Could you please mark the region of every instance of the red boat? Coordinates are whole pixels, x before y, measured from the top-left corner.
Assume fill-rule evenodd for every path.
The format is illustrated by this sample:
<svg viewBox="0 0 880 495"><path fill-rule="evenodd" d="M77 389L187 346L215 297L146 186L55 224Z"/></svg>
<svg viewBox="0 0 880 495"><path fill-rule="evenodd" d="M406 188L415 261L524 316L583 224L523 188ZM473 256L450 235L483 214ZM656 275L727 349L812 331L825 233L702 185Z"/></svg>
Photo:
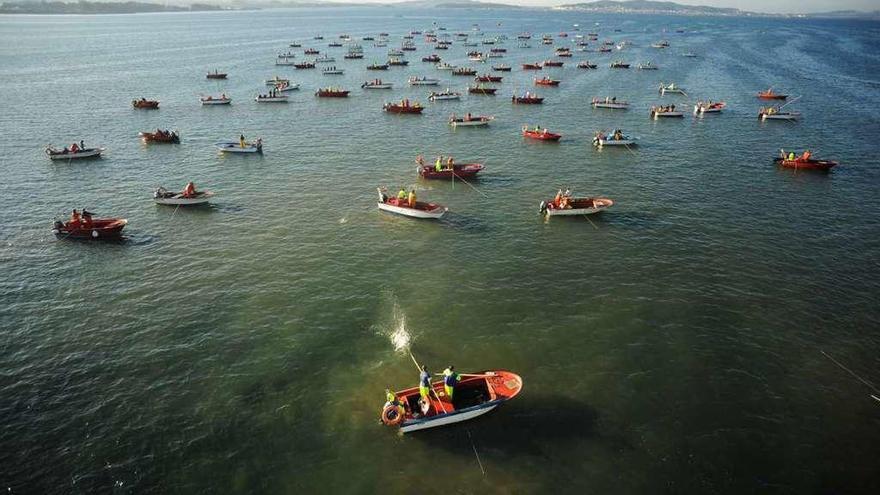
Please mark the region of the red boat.
<svg viewBox="0 0 880 495"><path fill-rule="evenodd" d="M563 67L564 63L565 62L559 61L551 60L547 60L543 62L543 66L546 67Z"/></svg>
<svg viewBox="0 0 880 495"><path fill-rule="evenodd" d="M468 92L472 94L495 95L497 88L490 88L479 85L477 86L469 86Z"/></svg>
<svg viewBox="0 0 880 495"><path fill-rule="evenodd" d="M544 141L558 141L563 135L550 132L547 128L539 129L540 128L533 129L529 129L526 125L522 129L522 135L527 138Z"/></svg>
<svg viewBox="0 0 880 495"><path fill-rule="evenodd" d="M139 99L141 100L132 100L132 106L137 109L158 109L159 105L159 101L153 100L148 100L144 98Z"/></svg>
<svg viewBox="0 0 880 495"><path fill-rule="evenodd" d="M757 98L765 100L786 100L789 96L785 94L779 94L773 93L772 88L767 89L769 90L757 93Z"/></svg>
<svg viewBox="0 0 880 495"><path fill-rule="evenodd" d="M425 108L418 103L411 103L409 100L405 99L397 103L386 103L383 107L384 110L389 113L406 114L420 114Z"/></svg>
<svg viewBox="0 0 880 495"><path fill-rule="evenodd" d="M522 64L522 69L525 70L541 70L542 68L542 64L538 63L524 63L526 64Z"/></svg>
<svg viewBox="0 0 880 495"><path fill-rule="evenodd" d="M535 85L544 86L558 86L561 81L559 80L553 80L546 76L542 78L534 80Z"/></svg>
<svg viewBox="0 0 880 495"><path fill-rule="evenodd" d="M338 98L348 97L350 91L332 88L324 88L317 90L315 94L319 97Z"/></svg>
<svg viewBox="0 0 880 495"><path fill-rule="evenodd" d="M145 131L139 133L140 137L146 142L166 143L177 144L181 141L177 132L163 131L157 130L157 132L149 132Z"/></svg>
<svg viewBox="0 0 880 495"><path fill-rule="evenodd" d="M785 159L777 156L773 161L778 165L788 168L811 170L827 171L838 165L838 162L828 160L804 159L800 157L793 160Z"/></svg>
<svg viewBox="0 0 880 495"><path fill-rule="evenodd" d="M317 66L316 65L315 63L307 62L302 62L304 63L300 63L294 64L294 68L297 69L313 69Z"/></svg>
<svg viewBox="0 0 880 495"><path fill-rule="evenodd" d="M520 96L512 95L512 103L517 104L542 104L544 99L543 97L539 97L532 95Z"/></svg>
<svg viewBox="0 0 880 495"><path fill-rule="evenodd" d="M475 81L478 82L502 82L503 77L501 76L494 76L490 75L486 74L488 75L479 75L475 77Z"/></svg>
<svg viewBox="0 0 880 495"><path fill-rule="evenodd" d="M473 178L484 168L482 164L475 163L461 164L456 163L451 170L444 165L440 171L436 170L435 166L425 165L420 165L417 170L420 176L425 179L436 179L440 180L461 179L466 179Z"/></svg>
<svg viewBox="0 0 880 495"><path fill-rule="evenodd" d="M100 219L87 217L83 219L71 220L64 222L56 220L54 224L53 232L56 236L64 238L87 239L94 239L98 240L107 239L120 239L122 230L127 223L127 219L114 218Z"/></svg>

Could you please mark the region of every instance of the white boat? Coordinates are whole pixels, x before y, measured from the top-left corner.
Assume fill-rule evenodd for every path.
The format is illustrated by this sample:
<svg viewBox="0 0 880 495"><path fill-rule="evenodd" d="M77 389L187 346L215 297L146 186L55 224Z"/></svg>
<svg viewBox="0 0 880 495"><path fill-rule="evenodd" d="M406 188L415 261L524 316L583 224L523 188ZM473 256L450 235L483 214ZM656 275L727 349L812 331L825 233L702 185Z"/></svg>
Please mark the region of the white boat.
<svg viewBox="0 0 880 495"><path fill-rule="evenodd" d="M255 97L255 101L259 103L285 103L289 100L287 95L279 94L280 95L270 96L259 95Z"/></svg>
<svg viewBox="0 0 880 495"><path fill-rule="evenodd" d="M340 75L344 74L344 70L342 69L338 69L334 67L335 68L326 68L322 70L322 74L327 75Z"/></svg>
<svg viewBox="0 0 880 495"><path fill-rule="evenodd" d="M372 81L370 82L366 82L361 85L361 88L366 89L392 89L394 84L390 83Z"/></svg>
<svg viewBox="0 0 880 495"><path fill-rule="evenodd" d="M397 198L390 198L379 188L380 201L376 205L381 210L413 218L426 219L439 219L448 211L447 207L437 204L417 201L414 207L410 207L405 201L401 201L399 206Z"/></svg>
<svg viewBox="0 0 880 495"><path fill-rule="evenodd" d="M266 85L271 86L276 86L280 84L286 83L290 83L288 79L277 77L279 76L275 76L271 79L267 79L265 82Z"/></svg>
<svg viewBox="0 0 880 495"><path fill-rule="evenodd" d="M686 95L685 91L681 88L672 83L665 85L661 83L658 90L661 96L667 94L667 93L672 94L677 94Z"/></svg>
<svg viewBox="0 0 880 495"><path fill-rule="evenodd" d="M214 195L212 191L198 191L194 196L188 197L184 197L182 193L169 192L164 187L159 187L154 193L153 197L156 204L164 205L183 206L189 206L207 204Z"/></svg>
<svg viewBox="0 0 880 495"><path fill-rule="evenodd" d="M636 145L636 138L631 136L621 135L619 139L614 139L614 135L607 135L603 133L598 133L593 139L593 145L599 148L607 146L632 146Z"/></svg>
<svg viewBox="0 0 880 495"><path fill-rule="evenodd" d="M658 67L651 62L646 62L638 65L637 68L640 70L658 70Z"/></svg>
<svg viewBox="0 0 880 495"><path fill-rule="evenodd" d="M764 112L759 113L759 117L760 117L762 121L767 120L790 120L788 121L798 120L801 116L801 112L793 111L786 112L782 112L778 111L772 113Z"/></svg>
<svg viewBox="0 0 880 495"><path fill-rule="evenodd" d="M402 57L406 54L401 50L396 49L392 49L388 51L388 56L391 57Z"/></svg>
<svg viewBox="0 0 880 495"><path fill-rule="evenodd" d="M614 204L611 199L598 197L594 198L577 198L567 197L567 203L563 206L557 206L554 200L546 201L542 201L539 206L540 212L549 217L554 216L579 216L595 214L610 208Z"/></svg>
<svg viewBox="0 0 880 495"><path fill-rule="evenodd" d="M256 143L246 143L242 148L239 142L219 142L214 144L221 152L228 153L262 153L262 142L259 138Z"/></svg>
<svg viewBox="0 0 880 495"><path fill-rule="evenodd" d="M431 101L454 100L459 100L461 96L461 93L450 91L447 87L447 90L439 93L433 92L429 95L428 99Z"/></svg>
<svg viewBox="0 0 880 495"><path fill-rule="evenodd" d="M694 107L694 114L701 115L709 113L721 113L726 106L725 102L698 102Z"/></svg>
<svg viewBox="0 0 880 495"><path fill-rule="evenodd" d="M650 114L650 117L656 120L660 118L680 118L684 116L683 112L675 110L663 110L652 107Z"/></svg>
<svg viewBox="0 0 880 495"><path fill-rule="evenodd" d="M494 117L488 116L471 116L470 118L464 117L456 117L454 114L449 120L449 124L453 127L465 127L488 126L490 122L494 120Z"/></svg>
<svg viewBox="0 0 880 495"><path fill-rule="evenodd" d="M453 70L457 68L457 66L455 65L450 64L446 63L439 63L434 67L438 70Z"/></svg>
<svg viewBox="0 0 880 495"><path fill-rule="evenodd" d="M201 105L227 105L231 104L232 99L228 97L214 97L209 95L205 97L200 97L200 101Z"/></svg>
<svg viewBox="0 0 880 495"><path fill-rule="evenodd" d="M296 64L297 63L295 60L286 58L280 58L276 60L275 65L278 66L292 66Z"/></svg>
<svg viewBox="0 0 880 495"><path fill-rule="evenodd" d="M687 52L681 55L684 57L691 58L696 58L697 56L697 55L691 52Z"/></svg>
<svg viewBox="0 0 880 495"><path fill-rule="evenodd" d="M335 57L323 56L319 57L314 60L315 63L331 63L335 62Z"/></svg>
<svg viewBox="0 0 880 495"><path fill-rule="evenodd" d="M275 86L275 91L283 93L296 90L300 87L298 83L293 84L285 83L281 83Z"/></svg>
<svg viewBox="0 0 880 495"><path fill-rule="evenodd" d="M417 77L413 76L408 79L408 83L412 86L434 86L438 85L440 81L438 79L434 79L425 77Z"/></svg>
<svg viewBox="0 0 880 495"><path fill-rule="evenodd" d="M594 98L590 104L595 108L618 109L628 109L630 105L626 102L622 102L613 100L607 98L603 100L602 99Z"/></svg>
<svg viewBox="0 0 880 495"><path fill-rule="evenodd" d="M488 54L488 58L503 58L504 56L504 54L503 53L491 52Z"/></svg>
<svg viewBox="0 0 880 495"><path fill-rule="evenodd" d="M475 56L470 56L469 55L468 60L473 61L484 62L486 61L486 57L482 55L478 56L474 55Z"/></svg>
<svg viewBox="0 0 880 495"><path fill-rule="evenodd" d="M98 157L107 149L101 147L93 148L87 148L74 152L55 149L50 146L45 149L46 155L52 160L67 160Z"/></svg>

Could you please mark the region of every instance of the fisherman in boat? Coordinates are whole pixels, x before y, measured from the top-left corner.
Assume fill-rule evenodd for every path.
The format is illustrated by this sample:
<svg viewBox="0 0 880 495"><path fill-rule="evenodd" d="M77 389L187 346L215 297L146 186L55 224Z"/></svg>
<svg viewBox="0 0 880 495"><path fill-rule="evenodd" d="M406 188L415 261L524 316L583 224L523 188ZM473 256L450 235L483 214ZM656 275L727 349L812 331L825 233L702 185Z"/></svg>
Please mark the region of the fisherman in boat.
<svg viewBox="0 0 880 495"><path fill-rule="evenodd" d="M426 365L423 365L421 369L419 380L419 391L421 399L430 405L431 376Z"/></svg>
<svg viewBox="0 0 880 495"><path fill-rule="evenodd" d="M461 376L453 370L455 366L451 365L443 371L444 383L444 389L449 401L452 402L453 398L453 394L455 385L460 381Z"/></svg>
<svg viewBox="0 0 880 495"><path fill-rule="evenodd" d="M418 166L419 165L420 167L424 166L424 159L422 155L420 154L419 156L418 154L415 160Z"/></svg>
<svg viewBox="0 0 880 495"><path fill-rule="evenodd" d="M804 161L809 161L811 156L811 152L809 150L805 150L799 159L799 160Z"/></svg>
<svg viewBox="0 0 880 495"><path fill-rule="evenodd" d="M406 201L407 195L405 188L401 187L397 195L397 202L399 206L402 206L404 201Z"/></svg>
<svg viewBox="0 0 880 495"><path fill-rule="evenodd" d="M469 112L465 115L464 120L466 122L471 120L471 113Z"/></svg>
<svg viewBox="0 0 880 495"><path fill-rule="evenodd" d="M81 214L82 222L85 224L90 224L92 219L92 213L87 211L88 210L83 209Z"/></svg>
<svg viewBox="0 0 880 495"><path fill-rule="evenodd" d="M790 161L794 161L796 158L796 156L794 152L790 152L788 156L788 160Z"/></svg>
<svg viewBox="0 0 880 495"><path fill-rule="evenodd" d="M80 150L78 145L77 143L73 143L71 146L70 150L72 153L76 153Z"/></svg>
<svg viewBox="0 0 880 495"><path fill-rule="evenodd" d="M417 200L416 195L414 187L410 192L408 196L408 204L410 208L415 208Z"/></svg>
<svg viewBox="0 0 880 495"><path fill-rule="evenodd" d="M82 139L79 144L79 146L80 150L84 150L86 149L84 145L84 141Z"/></svg>
<svg viewBox="0 0 880 495"><path fill-rule="evenodd" d="M448 171L449 170L454 170L454 160L452 156L448 157L446 163Z"/></svg>
<svg viewBox="0 0 880 495"><path fill-rule="evenodd" d="M185 198L191 198L197 195L196 189L194 183L191 181L186 184L184 189L181 194Z"/></svg>
<svg viewBox="0 0 880 495"><path fill-rule="evenodd" d="M554 206L559 207L560 207L563 195L563 193L561 189L559 189L553 201Z"/></svg>
<svg viewBox="0 0 880 495"><path fill-rule="evenodd" d="M81 217L79 212L75 209L73 209L71 216L70 222L69 223L71 226L76 225L81 221Z"/></svg>
<svg viewBox="0 0 880 495"><path fill-rule="evenodd" d="M614 140L618 140L618 141L623 139L622 131L620 129L616 129L618 130L615 130L613 137Z"/></svg>
<svg viewBox="0 0 880 495"><path fill-rule="evenodd" d="M389 389L386 389L386 403L384 409L389 406L396 406L401 416L405 414L406 410L405 403L398 398L396 394Z"/></svg>
<svg viewBox="0 0 880 495"><path fill-rule="evenodd" d="M245 148L247 143L243 134L241 134L239 143L241 148Z"/></svg>

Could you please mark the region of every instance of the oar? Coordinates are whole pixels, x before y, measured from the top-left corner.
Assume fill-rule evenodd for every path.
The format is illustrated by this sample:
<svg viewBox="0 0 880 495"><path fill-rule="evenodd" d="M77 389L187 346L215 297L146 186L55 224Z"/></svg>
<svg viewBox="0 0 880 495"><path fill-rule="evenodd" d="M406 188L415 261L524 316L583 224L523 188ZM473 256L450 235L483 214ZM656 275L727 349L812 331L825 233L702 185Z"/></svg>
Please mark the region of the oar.
<svg viewBox="0 0 880 495"><path fill-rule="evenodd" d="M437 392L434 390L433 385L429 387L429 390L434 393L434 395L437 399L444 413L448 413L447 412ZM422 368L414 357L414 355L410 351L410 355L420 373L422 369Z"/></svg>

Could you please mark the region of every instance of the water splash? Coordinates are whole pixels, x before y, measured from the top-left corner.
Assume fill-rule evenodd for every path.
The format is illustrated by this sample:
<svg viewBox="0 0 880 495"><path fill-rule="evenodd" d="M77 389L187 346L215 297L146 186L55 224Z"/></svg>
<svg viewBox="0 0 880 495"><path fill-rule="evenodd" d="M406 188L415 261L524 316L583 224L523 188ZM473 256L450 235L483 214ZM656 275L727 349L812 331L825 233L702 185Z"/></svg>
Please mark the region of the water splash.
<svg viewBox="0 0 880 495"><path fill-rule="evenodd" d="M407 329L406 324L406 317L396 301L394 301L392 314L393 320L392 330L389 335L389 338L396 352L408 352L411 340L411 335Z"/></svg>

